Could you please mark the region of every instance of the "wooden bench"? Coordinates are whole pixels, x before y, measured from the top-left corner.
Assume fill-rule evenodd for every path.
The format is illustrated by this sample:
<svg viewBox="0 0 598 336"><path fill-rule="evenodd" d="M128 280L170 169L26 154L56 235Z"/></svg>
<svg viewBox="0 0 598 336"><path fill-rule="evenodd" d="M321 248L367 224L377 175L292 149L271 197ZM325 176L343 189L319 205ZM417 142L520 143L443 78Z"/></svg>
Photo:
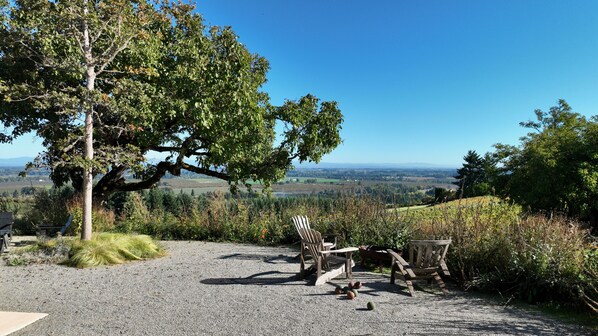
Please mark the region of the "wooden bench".
<svg viewBox="0 0 598 336"><path fill-rule="evenodd" d="M37 235L40 236L49 236L53 234L54 233L59 233L60 235L64 235L72 223L73 217L72 215L69 215L67 222L62 226L57 226L50 224L39 224L37 227Z"/></svg>

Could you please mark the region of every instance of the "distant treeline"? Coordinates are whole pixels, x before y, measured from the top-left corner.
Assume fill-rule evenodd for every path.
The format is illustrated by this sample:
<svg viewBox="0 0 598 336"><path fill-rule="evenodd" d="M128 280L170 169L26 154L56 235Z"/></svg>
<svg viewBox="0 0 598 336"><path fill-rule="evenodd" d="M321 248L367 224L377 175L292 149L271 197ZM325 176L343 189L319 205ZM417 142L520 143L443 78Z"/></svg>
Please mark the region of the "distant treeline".
<svg viewBox="0 0 598 336"><path fill-rule="evenodd" d="M394 169L377 169L373 168L355 169L338 169L334 168L316 169L310 169L301 168L292 170L287 173L287 177L298 177L325 178L345 180L363 180L382 181L395 180L400 181L415 177L420 177L432 179L442 183L449 183L453 181L456 174L456 169L426 169L416 168L410 169L406 168ZM35 169L27 170L27 177L20 177L19 174L24 171L24 167L0 167L0 182L13 181L28 181L28 177L36 176L37 177L42 176L48 178L50 172L46 169ZM213 178L187 171L181 171L180 177L174 176L167 173L164 178Z"/></svg>
<svg viewBox="0 0 598 336"><path fill-rule="evenodd" d="M300 177L327 178L345 180L364 180L381 181L396 180L400 181L412 177L418 177L431 178L440 183L449 183L453 181L456 174L456 169L420 169L416 168L410 169L376 169L372 168L356 169L296 169L288 172L287 177Z"/></svg>

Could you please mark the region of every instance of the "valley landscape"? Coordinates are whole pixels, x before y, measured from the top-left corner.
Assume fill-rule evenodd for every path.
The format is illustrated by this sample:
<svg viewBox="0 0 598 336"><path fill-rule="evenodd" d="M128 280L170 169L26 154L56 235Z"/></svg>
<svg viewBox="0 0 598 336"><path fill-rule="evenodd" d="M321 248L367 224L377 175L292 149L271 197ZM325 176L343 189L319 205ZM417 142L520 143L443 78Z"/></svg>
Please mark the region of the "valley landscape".
<svg viewBox="0 0 598 336"><path fill-rule="evenodd" d="M334 1L204 0L200 1L0 0L0 334L124 335L451 334L593 335L598 331L598 92L597 2L587 1Z"/></svg>

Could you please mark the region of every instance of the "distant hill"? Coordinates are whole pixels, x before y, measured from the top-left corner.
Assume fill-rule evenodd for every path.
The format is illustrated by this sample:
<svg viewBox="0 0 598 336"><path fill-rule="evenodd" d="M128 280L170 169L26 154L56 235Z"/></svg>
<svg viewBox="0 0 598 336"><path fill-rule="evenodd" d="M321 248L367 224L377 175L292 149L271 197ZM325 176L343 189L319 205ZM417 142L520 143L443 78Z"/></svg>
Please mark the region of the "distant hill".
<svg viewBox="0 0 598 336"><path fill-rule="evenodd" d="M15 158L0 158L0 167L18 167L22 168L29 162L33 161L35 159L32 157L17 157Z"/></svg>
<svg viewBox="0 0 598 336"><path fill-rule="evenodd" d="M331 169L364 169L368 168L375 169L454 169L458 167L456 166L424 163L340 163L322 162L318 164L312 163L304 163L300 164L295 162L294 164L296 168L308 168ZM24 167L29 162L33 161L34 157L17 157L15 158L0 158L0 167ZM160 160L153 158L149 158L148 162L157 162Z"/></svg>
<svg viewBox="0 0 598 336"><path fill-rule="evenodd" d="M425 163L340 163L320 162L319 164L311 163L301 163L303 164L294 163L296 168L309 168L332 169L365 169L369 168L374 169L454 169L458 166Z"/></svg>

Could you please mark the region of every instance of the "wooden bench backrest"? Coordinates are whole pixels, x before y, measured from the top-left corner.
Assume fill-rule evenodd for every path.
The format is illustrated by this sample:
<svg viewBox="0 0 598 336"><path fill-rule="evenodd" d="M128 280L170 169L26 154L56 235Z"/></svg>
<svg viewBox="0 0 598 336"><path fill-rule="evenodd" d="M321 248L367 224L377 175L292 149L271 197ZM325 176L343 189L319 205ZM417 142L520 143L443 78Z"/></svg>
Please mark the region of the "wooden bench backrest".
<svg viewBox="0 0 598 336"><path fill-rule="evenodd" d="M424 269L427 268L437 268L444 259L448 250L451 240L447 239L448 240L414 240L410 241L409 250L409 264L413 266L411 267Z"/></svg>

